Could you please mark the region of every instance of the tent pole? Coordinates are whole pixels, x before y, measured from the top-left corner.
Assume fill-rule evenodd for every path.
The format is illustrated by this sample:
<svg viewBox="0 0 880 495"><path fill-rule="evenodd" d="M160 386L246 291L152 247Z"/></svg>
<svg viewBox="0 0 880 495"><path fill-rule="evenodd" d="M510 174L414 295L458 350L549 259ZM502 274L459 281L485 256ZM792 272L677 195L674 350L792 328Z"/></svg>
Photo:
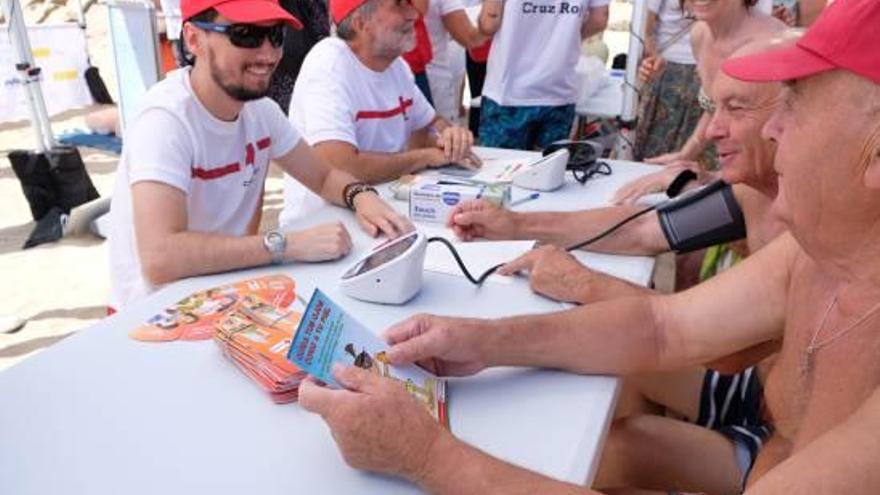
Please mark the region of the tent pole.
<svg viewBox="0 0 880 495"><path fill-rule="evenodd" d="M51 127L40 84L42 78L41 69L35 66L27 31L19 0L1 0L8 25L9 38L16 55L16 69L19 75L19 83L23 85L27 94L32 126L36 136L38 152L46 152L57 146Z"/></svg>

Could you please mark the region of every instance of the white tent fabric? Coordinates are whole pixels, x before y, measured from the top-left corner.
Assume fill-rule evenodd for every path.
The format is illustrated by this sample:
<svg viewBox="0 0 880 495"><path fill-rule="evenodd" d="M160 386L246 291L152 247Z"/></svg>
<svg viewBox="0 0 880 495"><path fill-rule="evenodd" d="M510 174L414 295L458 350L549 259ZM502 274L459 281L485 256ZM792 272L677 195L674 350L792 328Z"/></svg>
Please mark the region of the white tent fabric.
<svg viewBox="0 0 880 495"><path fill-rule="evenodd" d="M123 0L110 0L107 4L119 96L122 130L132 120L139 110L148 89L160 79L160 71L155 10L152 3Z"/></svg>
<svg viewBox="0 0 880 495"><path fill-rule="evenodd" d="M77 24L70 23L49 25L28 26L28 34L36 66L40 67L42 71L41 85L49 116L73 109L93 104L83 75L88 66L85 33ZM18 75L15 69L16 57L9 39L9 29L0 30L0 123L26 120L31 118L24 87L17 82Z"/></svg>

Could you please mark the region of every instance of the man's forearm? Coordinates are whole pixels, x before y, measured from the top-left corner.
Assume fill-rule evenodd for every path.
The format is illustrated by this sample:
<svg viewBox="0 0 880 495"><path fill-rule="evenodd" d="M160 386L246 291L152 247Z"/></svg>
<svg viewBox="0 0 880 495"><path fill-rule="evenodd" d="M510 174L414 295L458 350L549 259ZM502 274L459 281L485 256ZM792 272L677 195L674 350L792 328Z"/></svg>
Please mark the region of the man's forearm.
<svg viewBox="0 0 880 495"><path fill-rule="evenodd" d="M590 12L589 17L583 25L581 31L582 40L590 37L605 30L607 26L608 18L608 8L606 7L595 9L591 9Z"/></svg>
<svg viewBox="0 0 880 495"><path fill-rule="evenodd" d="M478 19L478 30L483 34L490 37L494 35L500 28L502 20L504 5L503 0L484 0Z"/></svg>
<svg viewBox="0 0 880 495"><path fill-rule="evenodd" d="M262 238L256 235L241 237L189 231L168 235L159 243L143 250L140 254L142 270L147 280L156 285L168 283L184 278L269 264L271 260L271 254L263 247Z"/></svg>
<svg viewBox="0 0 880 495"><path fill-rule="evenodd" d="M648 296L657 293L652 289L638 285L617 277L597 272L592 272L588 277L588 282L584 284L581 288L577 302L581 304L587 304L627 297L638 296Z"/></svg>
<svg viewBox="0 0 880 495"><path fill-rule="evenodd" d="M490 37L484 34L476 27L471 22L464 10L457 10L444 16L442 21L446 30L450 33L454 40L467 49L472 49L486 42Z"/></svg>
<svg viewBox="0 0 880 495"><path fill-rule="evenodd" d="M432 149L426 148L419 148L393 153L386 153L359 151L354 161L345 167L345 171L354 176L359 180L375 184L393 180L403 175L416 172L425 168L431 163L429 153Z"/></svg>
<svg viewBox="0 0 880 495"><path fill-rule="evenodd" d="M638 296L583 306L561 312L504 318L485 322L478 345L480 353L488 366L529 366L561 369L581 374L628 374L670 368L681 363L664 362L664 344L654 305L657 298Z"/></svg>
<svg viewBox="0 0 880 495"><path fill-rule="evenodd" d="M697 125L691 135L687 140L680 151L684 160L695 160L698 156L705 148L708 142L705 136L706 130L711 120L711 116L708 112L703 112Z"/></svg>
<svg viewBox="0 0 880 495"><path fill-rule="evenodd" d="M474 493L484 494L527 495L538 493L553 495L585 495L597 493L590 490L548 478L535 473L512 465L488 455L453 438L451 434L445 434L437 440L430 450L427 468L420 478L414 480L430 493L445 494Z"/></svg>
<svg viewBox="0 0 880 495"><path fill-rule="evenodd" d="M636 213L642 208L621 206L571 212L545 212L521 213L516 216L516 239L533 239L558 245L562 247L569 247L602 233L627 217ZM656 214L649 212L625 225L615 232L585 248L591 251L618 254L641 255L655 255L670 250L659 224Z"/></svg>

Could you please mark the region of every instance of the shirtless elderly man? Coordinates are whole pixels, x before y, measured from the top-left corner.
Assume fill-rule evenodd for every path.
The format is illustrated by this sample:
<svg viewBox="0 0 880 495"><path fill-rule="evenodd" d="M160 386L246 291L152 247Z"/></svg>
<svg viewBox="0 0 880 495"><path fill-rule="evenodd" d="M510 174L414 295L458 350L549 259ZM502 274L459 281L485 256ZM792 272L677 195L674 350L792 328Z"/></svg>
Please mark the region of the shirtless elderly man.
<svg viewBox="0 0 880 495"><path fill-rule="evenodd" d="M783 346L765 385L767 411L776 429L757 460L746 493L877 493L880 488L880 444L873 435L880 426L880 363L877 359L880 343L880 193L880 40L872 28L880 24L880 3L875 0L839 0L832 4L797 45L726 62L724 72L741 79L786 81L785 102L765 126L765 134L778 143L775 166L779 175L779 193L772 207L791 231L726 273L688 291L668 296L631 297L577 308L565 312L490 320L464 319L420 315L387 330L391 363L420 362L445 375L470 375L488 366L513 365L556 367L578 373L630 373L674 368L706 361L769 340L783 338ZM433 422L427 413L398 385L349 367L335 371L347 390L331 390L307 381L300 390L301 405L325 417L346 460L354 466L403 476L437 493L589 493L587 489L555 481L499 461L461 442Z"/></svg>

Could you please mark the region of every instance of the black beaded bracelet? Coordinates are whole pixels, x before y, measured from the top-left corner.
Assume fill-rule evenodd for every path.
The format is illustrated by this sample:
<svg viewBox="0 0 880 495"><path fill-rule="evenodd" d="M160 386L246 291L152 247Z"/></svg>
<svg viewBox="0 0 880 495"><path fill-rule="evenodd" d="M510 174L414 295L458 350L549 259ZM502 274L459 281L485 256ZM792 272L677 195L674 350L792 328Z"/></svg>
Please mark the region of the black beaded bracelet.
<svg viewBox="0 0 880 495"><path fill-rule="evenodd" d="M355 210L354 204L354 200L357 195L364 192L372 192L378 194L376 189L368 184L361 182L354 182L346 185L343 190L343 202L347 208L353 211Z"/></svg>

